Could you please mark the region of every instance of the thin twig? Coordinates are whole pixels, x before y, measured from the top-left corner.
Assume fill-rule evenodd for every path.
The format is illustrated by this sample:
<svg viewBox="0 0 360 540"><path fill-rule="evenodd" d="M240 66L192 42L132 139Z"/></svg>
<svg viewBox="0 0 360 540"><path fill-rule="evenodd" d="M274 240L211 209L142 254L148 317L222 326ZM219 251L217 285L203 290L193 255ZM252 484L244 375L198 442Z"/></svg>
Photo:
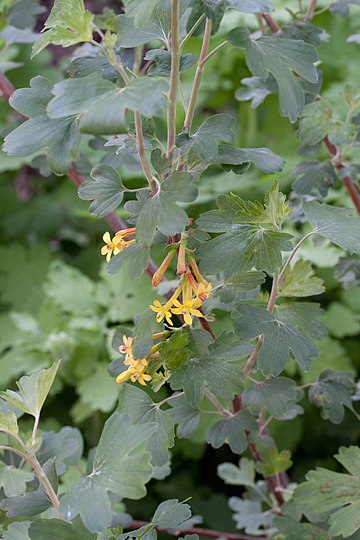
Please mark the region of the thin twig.
<svg viewBox="0 0 360 540"><path fill-rule="evenodd" d="M225 40L217 46L209 53L206 55L204 59L199 62L202 66L215 54L230 42L227 40Z"/></svg>
<svg viewBox="0 0 360 540"><path fill-rule="evenodd" d="M44 489L50 500L54 509L56 515L58 519L64 520L64 519L60 511L60 503L58 498L51 483L45 473L35 456L31 456L11 446L0 446L0 450L16 453L19 456L24 460L29 463L38 477L40 483Z"/></svg>
<svg viewBox="0 0 360 540"><path fill-rule="evenodd" d="M342 181L349 194L356 209L359 214L360 212L360 194L358 189L356 185L352 179L347 175L342 178ZM329 154L333 157L332 161L335 168L338 170L342 169L345 165L342 160L338 148L330 142L330 141L327 135L323 140L323 141Z"/></svg>
<svg viewBox="0 0 360 540"><path fill-rule="evenodd" d="M138 112L134 112L135 127L136 133L136 143L139 156L143 171L150 188L151 188L153 192L157 192L157 184L151 172L150 167L148 163L145 151L144 134L143 136L142 121L141 114Z"/></svg>
<svg viewBox="0 0 360 540"><path fill-rule="evenodd" d="M313 18L314 14L317 4L317 0L310 0L308 6L305 16L305 20L309 21Z"/></svg>
<svg viewBox="0 0 360 540"><path fill-rule="evenodd" d="M262 14L263 19L265 20L269 27L272 32L275 33L279 32L280 28L280 27L277 23L272 17L271 15L267 14Z"/></svg>
<svg viewBox="0 0 360 540"><path fill-rule="evenodd" d="M212 19L206 19L206 21L202 45L201 51L194 79L188 107L184 123L184 129L189 133L191 130L196 104L201 84L202 76L203 76L204 64L201 62L206 58L208 51L209 45L211 37L212 25Z"/></svg>
<svg viewBox="0 0 360 540"><path fill-rule="evenodd" d="M167 149L167 157L172 160L174 153L176 134L176 103L179 80L180 58L179 33L180 0L171 0L171 64L169 88L169 92L167 114L167 126L168 130Z"/></svg>

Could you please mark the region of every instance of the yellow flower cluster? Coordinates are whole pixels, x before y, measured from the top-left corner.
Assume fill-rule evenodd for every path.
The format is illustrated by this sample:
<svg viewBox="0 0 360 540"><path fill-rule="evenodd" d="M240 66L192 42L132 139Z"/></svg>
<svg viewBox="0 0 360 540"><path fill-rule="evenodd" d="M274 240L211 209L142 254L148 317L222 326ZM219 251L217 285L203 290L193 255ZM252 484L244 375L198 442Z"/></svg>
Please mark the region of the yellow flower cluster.
<svg viewBox="0 0 360 540"><path fill-rule="evenodd" d="M135 239L127 241L126 242L125 238L135 233L135 228L129 228L116 232L115 236L112 239L109 232L105 232L103 236L103 240L106 245L101 248L101 254L106 256L106 261L109 262L111 258L112 254L116 255L121 252L126 248L131 245L135 243Z"/></svg>
<svg viewBox="0 0 360 540"><path fill-rule="evenodd" d="M133 342L133 338L124 335L122 339L124 344L119 347L119 351L126 354L125 355L124 365L129 366L127 370L119 374L116 380L117 383L122 383L129 379L133 382L138 381L141 385L145 386L147 381L151 381L151 376L148 374L146 374L146 369L148 365L148 360L144 358L142 359L138 359L134 358L132 350Z"/></svg>
<svg viewBox="0 0 360 540"><path fill-rule="evenodd" d="M186 245L182 239L178 252L178 258L177 273L181 275L180 283L172 296L165 304L161 304L159 300L155 300L150 307L156 314L156 320L160 323L165 319L168 325L173 326L172 316L173 314L182 316L186 325L192 325L193 317L203 317L202 313L199 309L205 299L209 297L212 292L212 286L201 274L194 259L190 256L188 263L186 260ZM159 284L172 259L175 252L171 251L166 257L153 278L153 283L155 286ZM179 299L181 294L181 302Z"/></svg>

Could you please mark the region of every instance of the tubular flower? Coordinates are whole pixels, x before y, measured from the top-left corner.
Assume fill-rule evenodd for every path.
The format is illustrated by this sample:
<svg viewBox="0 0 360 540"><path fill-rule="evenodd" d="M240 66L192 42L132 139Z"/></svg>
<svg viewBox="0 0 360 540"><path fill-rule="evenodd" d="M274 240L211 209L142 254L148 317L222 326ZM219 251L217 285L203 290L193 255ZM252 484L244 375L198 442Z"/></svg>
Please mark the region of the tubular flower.
<svg viewBox="0 0 360 540"><path fill-rule="evenodd" d="M135 226L134 228L130 228L121 230L116 232L115 237L124 238L131 235L135 234L136 230Z"/></svg>
<svg viewBox="0 0 360 540"><path fill-rule="evenodd" d="M178 253L177 272L178 275L183 275L186 271L186 244L187 242L186 237L183 237L180 242Z"/></svg>
<svg viewBox="0 0 360 540"><path fill-rule="evenodd" d="M152 278L152 283L154 287L157 287L160 283L169 265L175 254L175 252L173 248L166 256L156 272L154 274Z"/></svg>
<svg viewBox="0 0 360 540"><path fill-rule="evenodd" d="M106 245L101 248L101 254L106 256L106 261L109 262L113 253L115 255L121 252L124 248L124 244L126 244L122 238L115 236L112 240L109 232L108 231L103 234L103 239Z"/></svg>
<svg viewBox="0 0 360 540"><path fill-rule="evenodd" d="M192 317L194 316L199 317L203 317L203 315L197 308L201 306L202 302L198 297L194 299L185 299L182 304L177 300L173 301L175 306L171 308L172 313L183 316L186 324L191 325L193 321Z"/></svg>
<svg viewBox="0 0 360 540"><path fill-rule="evenodd" d="M172 319L171 321L172 314L170 310L171 306L168 301L166 304L162 305L159 300L155 300L153 304L154 305L150 305L150 309L156 313L156 320L158 323L162 322L164 318L165 318L168 324L172 326L173 324Z"/></svg>

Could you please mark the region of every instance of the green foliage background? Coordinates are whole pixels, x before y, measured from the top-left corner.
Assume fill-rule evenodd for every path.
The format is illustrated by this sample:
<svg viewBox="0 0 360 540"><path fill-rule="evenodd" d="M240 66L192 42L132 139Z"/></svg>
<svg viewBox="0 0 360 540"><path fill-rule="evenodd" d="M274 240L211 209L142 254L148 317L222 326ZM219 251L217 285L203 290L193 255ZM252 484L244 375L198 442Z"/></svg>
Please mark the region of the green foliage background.
<svg viewBox="0 0 360 540"><path fill-rule="evenodd" d="M51 174L44 159L38 156L30 167L26 158L8 157L0 151L0 389L12 388L19 377L49 366L61 356L63 362L43 414L40 428L58 431L64 425L79 427L84 435L86 452L97 444L105 421L116 406L120 389L106 367L116 356L110 346L114 327L119 324L128 325L157 297L145 275L134 282L123 271L111 277L106 273L100 251L102 234L108 228L103 221L88 215L88 202L78 199L74 185L65 177L56 177ZM238 146L267 146L286 160L286 169L278 175L266 175L254 169L240 176L211 167L199 182L200 195L190 210L193 216L214 208L216 196L231 191L249 200L262 199L276 177L283 192L290 194L294 169L301 160L296 128L278 114L278 97L271 94L257 110L248 103L233 100L241 79L250 75L244 61L244 50L234 48L222 50L207 63L205 81L202 87L196 118L197 126L213 113L228 112L235 116L240 127L236 136ZM149 485L147 499L127 503L127 511L142 519L149 519L159 503L166 498L184 499L190 495L193 512L203 515L205 527L235 531L227 501L228 496L237 494L239 489L224 485L216 474L217 464L235 459L226 446L216 451L206 444L205 435L212 420L210 416L202 420L192 441L177 438L173 454L173 473L165 482L154 480ZM327 292L314 298L325 308L329 337L320 343L321 355L308 372L300 375L303 384L314 382L323 368L360 374L360 287L345 290L334 277L334 268L342 252L336 247L319 242L318 246L304 248L303 255L315 265L317 275L324 279ZM290 423L272 422L269 428L280 450L291 449L294 465L289 471L293 481L302 481L305 472L319 465L335 470L339 467L333 456L340 447L359 443L360 424L347 409L342 424L336 425L320 417L319 410L304 401L305 413ZM336 104L338 95L345 83L360 84L359 44L347 42L347 36L357 32L360 24L360 8L354 5L348 18L333 16L326 12L316 18L316 23L331 35L320 47L323 78L323 95ZM10 46L0 59L0 65L9 58L22 64L7 73L15 87L27 87L33 75L41 74L55 82L61 79L69 59L55 47L30 60L30 44ZM83 144L79 171L87 175L103 154L100 143ZM337 184L330 190L330 200L339 205L350 206L347 193ZM4 101L0 101L0 118L4 136L9 129L13 115ZM230 328L230 318L218 309L214 327L217 333ZM274 1L280 17L287 18L286 8L297 10L297 2ZM123 180L129 188L139 186L140 175L124 171ZM190 38L185 53L199 52L201 38ZM189 93L194 67L183 74L184 93ZM70 468L63 479L64 487L79 475L76 466ZM238 16L252 27L256 26L256 18ZM294 375L296 368L294 362L288 364L285 374ZM234 24L225 16L223 33ZM159 395L159 400L167 394L164 388ZM213 45L222 41L221 32ZM127 217L122 209L119 216Z"/></svg>

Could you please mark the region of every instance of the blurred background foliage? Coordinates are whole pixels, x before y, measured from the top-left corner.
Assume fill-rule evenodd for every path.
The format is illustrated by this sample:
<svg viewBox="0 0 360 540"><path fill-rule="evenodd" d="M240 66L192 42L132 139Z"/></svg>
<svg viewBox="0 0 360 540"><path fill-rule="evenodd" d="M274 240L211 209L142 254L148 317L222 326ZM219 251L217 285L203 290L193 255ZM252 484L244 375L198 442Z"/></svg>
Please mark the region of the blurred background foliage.
<svg viewBox="0 0 360 540"><path fill-rule="evenodd" d="M63 360L60 371L39 427L59 430L63 425L78 426L83 433L88 450L97 444L104 422L116 405L119 389L106 367L116 356L110 346L113 329L118 324L128 325L157 296L146 275L134 282L121 272L115 276L108 276L100 252L102 234L107 228L106 222L89 216L87 203L77 198L76 189L67 177L56 177L51 174L43 157L38 156L31 163L25 158L10 158L0 151L0 389L13 388L16 378L48 366L60 356ZM232 191L246 198L263 200L264 191L278 178L282 191L290 195L294 169L303 158L299 156L300 144L296 134L297 126L279 116L277 95L268 96L259 108L253 109L249 101L241 102L233 98L242 78L250 76L241 50L224 48L207 63L196 116L197 126L211 114L226 112L235 115L238 127L237 144L242 147L267 146L286 160L285 171L278 175L263 175L255 168L240 176L212 166L200 180L200 196L191 209L192 216L214 207L216 195ZM177 440L173 455L173 473L165 482L151 481L148 498L136 503L136 513L147 519L161 500L174 497L185 498L191 493L193 512L202 514L208 527L231 529L231 513L227 506L227 496L236 492L238 488L226 487L216 475L216 464L237 458L224 447L216 451L205 444L205 434L212 419L210 415L203 420L193 440ZM341 255L340 250L320 243L302 253L315 264L317 274L325 280L326 292L315 300L320 301L325 309L329 335L320 345L321 355L309 372L298 376L304 384L315 381L322 368L360 373L360 287L353 287L347 290L334 278L334 268ZM306 471L319 465L337 469L332 456L340 445L359 444L360 425L348 411L342 425L335 425L320 418L319 411L304 401L305 414L290 423L273 421L269 428L280 450L286 448L292 451L295 465L289 470L292 480L301 481ZM335 102L345 83L360 84L359 44L347 42L348 36L358 32L360 25L360 8L351 5L351 16L344 18L326 11L315 18L314 23L323 30L319 52L323 79L322 95ZM40 74L54 81L63 79L75 49L49 48L30 61L31 43L12 44L3 40L0 64L16 88L27 87L32 76ZM78 171L85 175L105 156L103 141L85 136ZM213 46L222 41L226 32L240 21L256 31L256 17L230 13L226 15ZM4 137L12 128L17 118L3 99L0 103L1 132ZM297 11L299 2L275 0L276 16L280 22L291 19L288 10ZM351 204L339 181L329 191L327 200L346 206ZM121 3L104 0L92 0L84 3L98 14L107 6L121 12ZM128 187L138 186L141 181L140 173L119 167ZM216 318L214 326L216 332L231 325L226 313L215 308ZM189 96L194 71L194 67L182 74L184 95ZM53 2L41 2L44 9L38 16L37 29L40 30ZM185 51L199 53L201 38L190 38ZM109 164L121 165L111 146L105 158ZM287 374L296 375L296 368L290 362ZM162 259L155 249L154 258L157 263ZM126 218L125 210L119 210L119 216ZM75 469L65 474L76 477ZM318 3L320 9L328 3Z"/></svg>

